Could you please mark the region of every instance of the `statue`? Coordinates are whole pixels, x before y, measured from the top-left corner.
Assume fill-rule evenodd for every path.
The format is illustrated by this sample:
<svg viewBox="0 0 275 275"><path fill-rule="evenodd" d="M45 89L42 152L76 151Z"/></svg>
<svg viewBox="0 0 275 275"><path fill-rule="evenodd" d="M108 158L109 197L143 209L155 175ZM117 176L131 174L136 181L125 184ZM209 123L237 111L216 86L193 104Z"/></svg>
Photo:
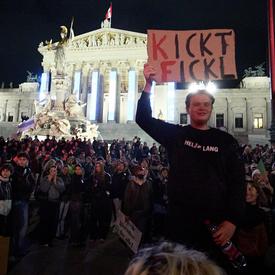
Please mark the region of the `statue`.
<svg viewBox="0 0 275 275"><path fill-rule="evenodd" d="M254 70L253 71L252 67L248 67L250 68L244 70L244 73L243 78L248 77L258 77L265 76L265 69L263 68L264 64L263 62L262 64L261 64L257 66L256 65Z"/></svg>
<svg viewBox="0 0 275 275"><path fill-rule="evenodd" d="M93 34L92 39L92 46L97 46L95 34L94 36Z"/></svg>
<svg viewBox="0 0 275 275"><path fill-rule="evenodd" d="M50 41L46 40L45 43L47 47L47 48L49 51L52 47L52 38Z"/></svg>
<svg viewBox="0 0 275 275"><path fill-rule="evenodd" d="M69 117L84 117L83 108L86 104L79 104L79 101L77 101L75 95L71 95L66 99L65 104L65 111Z"/></svg>
<svg viewBox="0 0 275 275"><path fill-rule="evenodd" d="M104 33L102 37L102 45L104 46L108 44L108 38L107 33Z"/></svg>
<svg viewBox="0 0 275 275"><path fill-rule="evenodd" d="M124 45L125 41L125 37L124 34L121 34L120 37L120 45Z"/></svg>
<svg viewBox="0 0 275 275"><path fill-rule="evenodd" d="M164 120L164 118L161 108L158 115L158 119L163 120Z"/></svg>
<svg viewBox="0 0 275 275"><path fill-rule="evenodd" d="M27 74L27 82L31 83L36 82L37 82L38 78L38 76L33 74L32 72L28 71L27 72L28 76Z"/></svg>
<svg viewBox="0 0 275 275"><path fill-rule="evenodd" d="M265 76L265 68L263 67L265 63L263 61L263 63L257 66L255 66L257 74L257 76Z"/></svg>
<svg viewBox="0 0 275 275"><path fill-rule="evenodd" d="M105 20L101 22L101 28L110 28L111 26L111 24L109 20L107 19L105 19Z"/></svg>
<svg viewBox="0 0 275 275"><path fill-rule="evenodd" d="M70 134L70 122L66 119L59 119L52 117L50 128L50 132L49 130L50 135L55 136L71 135Z"/></svg>
<svg viewBox="0 0 275 275"><path fill-rule="evenodd" d="M81 138L87 138L92 139L94 137L98 137L99 134L98 129L98 125L93 124L92 125L90 121L86 121L86 123L81 125L80 125L74 129L74 134Z"/></svg>
<svg viewBox="0 0 275 275"><path fill-rule="evenodd" d="M51 103L52 105L50 94L47 93L45 96L45 98L41 101L40 102L36 100L34 100L35 115L36 114L38 114L43 111L46 112L50 111L51 109Z"/></svg>
<svg viewBox="0 0 275 275"><path fill-rule="evenodd" d="M119 44L119 34L116 33L115 36L115 45L118 46Z"/></svg>
<svg viewBox="0 0 275 275"><path fill-rule="evenodd" d="M65 63L65 48L67 44L68 40L67 35L68 35L68 31L66 27L65 26L61 26L60 29L61 29L60 33L61 39L58 43L55 48L55 57L54 62L55 60L55 66L57 75L64 75Z"/></svg>

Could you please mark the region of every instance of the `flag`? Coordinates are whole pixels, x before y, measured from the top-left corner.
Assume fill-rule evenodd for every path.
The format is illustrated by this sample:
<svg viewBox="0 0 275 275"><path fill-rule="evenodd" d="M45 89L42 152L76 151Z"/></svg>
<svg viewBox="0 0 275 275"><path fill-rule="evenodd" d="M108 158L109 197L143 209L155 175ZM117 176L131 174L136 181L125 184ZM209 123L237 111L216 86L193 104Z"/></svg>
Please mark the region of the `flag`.
<svg viewBox="0 0 275 275"><path fill-rule="evenodd" d="M111 2L110 6L107 11L105 17L105 19L111 19L112 15L112 4Z"/></svg>
<svg viewBox="0 0 275 275"><path fill-rule="evenodd" d="M266 174L266 171L264 163L262 159L260 159L257 165L257 169L259 170L262 175Z"/></svg>
<svg viewBox="0 0 275 275"><path fill-rule="evenodd" d="M25 121L24 121L17 126L18 130L18 132L23 132L28 130L34 127L35 126L35 122L34 118L31 118L29 119Z"/></svg>

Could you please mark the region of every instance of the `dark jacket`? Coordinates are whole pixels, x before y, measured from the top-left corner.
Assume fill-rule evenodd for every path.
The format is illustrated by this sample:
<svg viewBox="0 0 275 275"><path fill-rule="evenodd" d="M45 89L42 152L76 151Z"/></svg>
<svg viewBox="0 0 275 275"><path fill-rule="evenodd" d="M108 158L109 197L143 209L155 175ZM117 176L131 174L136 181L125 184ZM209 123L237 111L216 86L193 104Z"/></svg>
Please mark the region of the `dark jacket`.
<svg viewBox="0 0 275 275"><path fill-rule="evenodd" d="M103 180L99 179L95 176L94 175L91 177L91 181L90 190L91 198L92 202L97 201L109 199L111 196L111 178L109 174L105 172Z"/></svg>
<svg viewBox="0 0 275 275"><path fill-rule="evenodd" d="M132 217L148 215L151 212L152 208L152 191L151 182L148 180L144 180L144 183L140 185L135 182L135 177L133 176L131 180L128 183L126 188L122 205L122 209L123 213L131 218Z"/></svg>
<svg viewBox="0 0 275 275"><path fill-rule="evenodd" d="M124 195L125 189L129 180L129 176L128 172L125 171L120 173L115 173L112 177L112 182L111 189L112 197L113 199L117 198L121 200L122 200Z"/></svg>
<svg viewBox="0 0 275 275"><path fill-rule="evenodd" d="M12 191L13 189L12 196L13 200L29 200L30 196L34 189L35 184L35 180L31 172L30 168L26 167L24 168L20 166L16 165L14 167L14 172L12 176Z"/></svg>
<svg viewBox="0 0 275 275"><path fill-rule="evenodd" d="M7 201L7 200L11 201L12 192L10 180L3 180L0 176L0 201ZM11 226L10 220L11 222L10 216L10 212L6 215L7 211L5 214L0 213L0 236L7 236L11 235L11 231L10 224Z"/></svg>
<svg viewBox="0 0 275 275"><path fill-rule="evenodd" d="M83 195L85 191L85 183L82 175L78 175L74 174L71 177L71 182L67 189L67 193L71 201L82 201L83 199Z"/></svg>
<svg viewBox="0 0 275 275"><path fill-rule="evenodd" d="M227 220L235 224L239 224L243 216L245 208L245 195L244 172L243 165L238 154L238 145L236 140L232 136L225 132L214 128L207 130L199 130L194 128L189 125L184 127L172 124L153 118L150 103L149 94L143 92L138 104L136 118L137 124L154 139L167 148L169 157L170 167L168 187L168 195L170 208L175 216L175 218L189 223L200 224L207 218L216 222Z"/></svg>

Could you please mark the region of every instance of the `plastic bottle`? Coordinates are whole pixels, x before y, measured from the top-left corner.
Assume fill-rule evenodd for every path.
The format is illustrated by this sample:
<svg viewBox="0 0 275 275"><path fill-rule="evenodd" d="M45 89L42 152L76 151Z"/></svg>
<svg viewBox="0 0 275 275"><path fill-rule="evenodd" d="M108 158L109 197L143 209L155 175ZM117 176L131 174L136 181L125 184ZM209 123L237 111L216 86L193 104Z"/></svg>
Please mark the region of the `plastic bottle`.
<svg viewBox="0 0 275 275"><path fill-rule="evenodd" d="M244 269L247 265L247 264L246 260L244 256L238 249L230 239L225 245L221 246L220 245L221 250L226 257L234 268L240 270ZM218 230L218 226L217 225L212 223L208 220L206 220L205 223L206 227L207 225L208 230L212 235Z"/></svg>

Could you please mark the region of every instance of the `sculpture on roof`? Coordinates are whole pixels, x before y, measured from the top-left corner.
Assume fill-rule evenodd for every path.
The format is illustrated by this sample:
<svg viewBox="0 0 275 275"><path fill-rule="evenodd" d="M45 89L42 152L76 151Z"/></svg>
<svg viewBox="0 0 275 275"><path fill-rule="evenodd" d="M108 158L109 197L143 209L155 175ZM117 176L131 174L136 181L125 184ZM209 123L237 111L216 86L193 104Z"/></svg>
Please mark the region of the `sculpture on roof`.
<svg viewBox="0 0 275 275"><path fill-rule="evenodd" d="M38 78L37 73L35 76L33 73L29 71L27 71L27 75L28 73L27 78L27 82L32 82L30 83L37 82Z"/></svg>
<svg viewBox="0 0 275 275"><path fill-rule="evenodd" d="M252 67L248 67L250 68L244 70L244 73L243 78L248 77L260 77L265 76L265 70L264 65L265 63L264 62L259 65L254 67L254 70Z"/></svg>
<svg viewBox="0 0 275 275"><path fill-rule="evenodd" d="M111 22L107 19L103 19L105 20L101 22L101 28L110 28L111 26Z"/></svg>

